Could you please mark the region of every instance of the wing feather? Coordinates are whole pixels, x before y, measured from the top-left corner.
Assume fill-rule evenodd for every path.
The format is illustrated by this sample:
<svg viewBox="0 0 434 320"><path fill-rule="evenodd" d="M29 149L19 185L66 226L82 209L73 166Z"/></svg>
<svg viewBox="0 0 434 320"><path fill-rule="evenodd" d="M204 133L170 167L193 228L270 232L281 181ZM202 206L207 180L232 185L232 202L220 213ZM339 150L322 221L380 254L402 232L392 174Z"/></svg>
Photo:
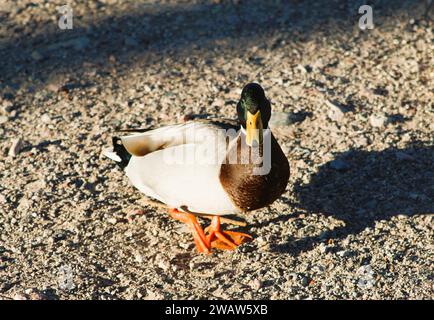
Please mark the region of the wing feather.
<svg viewBox="0 0 434 320"><path fill-rule="evenodd" d="M218 131L221 127L204 123L194 123L185 124L167 127L121 138L126 149L133 155L125 170L132 184L145 194L167 204L172 207L179 208L183 206L194 212L217 214L230 214L238 211L221 185L219 177L221 165L226 153L226 136Z"/></svg>

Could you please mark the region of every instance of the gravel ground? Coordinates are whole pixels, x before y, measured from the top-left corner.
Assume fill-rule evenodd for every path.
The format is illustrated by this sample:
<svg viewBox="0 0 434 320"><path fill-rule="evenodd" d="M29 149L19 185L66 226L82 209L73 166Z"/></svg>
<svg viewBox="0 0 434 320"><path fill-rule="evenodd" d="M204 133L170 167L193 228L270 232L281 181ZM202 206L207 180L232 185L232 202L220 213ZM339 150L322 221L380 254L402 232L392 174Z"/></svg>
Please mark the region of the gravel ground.
<svg viewBox="0 0 434 320"><path fill-rule="evenodd" d="M6 299L215 299L433 299L434 127L433 89L434 85L432 19L428 1L373 1L375 29L362 31L358 27L360 1L301 0L275 1L73 1L74 29L59 30L56 6L64 1L3 1L0 6L0 297ZM291 177L285 194L271 206L248 215L246 231L254 235L255 240L233 252L217 252L208 256L196 254L190 233L179 222L169 219L165 211L144 204L142 196L129 184L123 172L101 154L116 129L159 126L181 121L187 114L210 114L233 118L241 87L249 81L261 82L275 110L274 131L291 164Z"/></svg>

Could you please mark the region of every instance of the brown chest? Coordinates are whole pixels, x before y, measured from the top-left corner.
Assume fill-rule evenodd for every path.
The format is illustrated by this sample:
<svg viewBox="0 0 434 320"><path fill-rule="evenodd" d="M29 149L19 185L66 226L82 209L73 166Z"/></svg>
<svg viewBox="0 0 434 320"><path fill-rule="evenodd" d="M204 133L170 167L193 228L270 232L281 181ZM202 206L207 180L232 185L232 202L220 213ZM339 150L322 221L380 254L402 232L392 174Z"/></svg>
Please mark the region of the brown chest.
<svg viewBox="0 0 434 320"><path fill-rule="evenodd" d="M247 147L247 153L241 137L239 137L237 143L232 146L237 150L228 150L228 155L224 164L222 164L220 174L220 181L223 187L230 197L233 203L242 211L249 211L258 209L266 206L274 202L285 190L289 177L290 170L288 161L274 137L270 134L270 142L264 141L264 145L258 148L253 148ZM238 155L234 161L234 154Z"/></svg>

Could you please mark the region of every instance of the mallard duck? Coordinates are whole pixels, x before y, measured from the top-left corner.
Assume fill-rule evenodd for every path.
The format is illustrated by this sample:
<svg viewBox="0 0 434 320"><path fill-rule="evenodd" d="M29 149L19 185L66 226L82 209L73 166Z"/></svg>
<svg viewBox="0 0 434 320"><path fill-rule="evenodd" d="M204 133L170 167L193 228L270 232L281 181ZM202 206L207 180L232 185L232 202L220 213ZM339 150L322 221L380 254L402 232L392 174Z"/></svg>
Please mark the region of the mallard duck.
<svg viewBox="0 0 434 320"><path fill-rule="evenodd" d="M191 230L198 252L211 253L211 248L234 249L241 244L253 238L249 235L241 232L223 231L220 225L222 215L244 213L270 205L284 192L289 178L289 163L268 126L271 115L271 105L260 85L256 83L249 83L243 89L237 107L238 121L222 120L195 120L150 130L113 138L113 149L104 154L114 160L123 168L131 183L142 193L167 205L171 216L187 224ZM203 230L198 222L194 213L208 214L213 216L210 226Z"/></svg>

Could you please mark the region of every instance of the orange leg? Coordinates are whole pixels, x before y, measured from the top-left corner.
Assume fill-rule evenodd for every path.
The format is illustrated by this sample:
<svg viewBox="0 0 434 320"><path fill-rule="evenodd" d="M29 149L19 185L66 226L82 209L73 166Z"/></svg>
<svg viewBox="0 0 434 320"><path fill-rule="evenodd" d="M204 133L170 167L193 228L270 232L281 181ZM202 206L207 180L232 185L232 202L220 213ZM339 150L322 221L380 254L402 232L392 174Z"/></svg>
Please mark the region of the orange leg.
<svg viewBox="0 0 434 320"><path fill-rule="evenodd" d="M193 214L182 212L176 209L169 209L169 213L173 218L185 223L190 227L196 246L199 252L208 254L211 252L211 248L209 242L206 237L202 228L199 224L196 218Z"/></svg>
<svg viewBox="0 0 434 320"><path fill-rule="evenodd" d="M237 248L241 244L248 241L251 241L252 237L249 235L244 233L231 231L222 231L220 224L220 216L214 216L210 225L204 231L208 233L207 240L209 244L210 242L211 247L227 250L233 250Z"/></svg>

